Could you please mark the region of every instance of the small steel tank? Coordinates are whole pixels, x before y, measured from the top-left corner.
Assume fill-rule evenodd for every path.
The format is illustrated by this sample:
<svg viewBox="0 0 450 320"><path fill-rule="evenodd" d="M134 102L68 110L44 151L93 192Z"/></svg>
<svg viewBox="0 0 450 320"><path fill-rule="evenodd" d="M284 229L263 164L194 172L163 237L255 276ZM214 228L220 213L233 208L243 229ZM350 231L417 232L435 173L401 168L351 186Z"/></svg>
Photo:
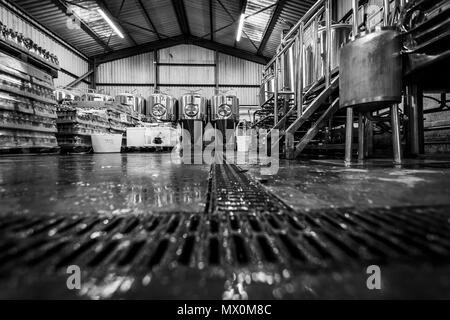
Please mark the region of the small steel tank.
<svg viewBox="0 0 450 320"><path fill-rule="evenodd" d="M219 95L214 95L211 99L211 121L220 120L230 120L239 121L239 99L234 95L217 94Z"/></svg>
<svg viewBox="0 0 450 320"><path fill-rule="evenodd" d="M146 99L144 97L140 96L137 97L137 102L136 109L135 111L140 114L145 114L146 108Z"/></svg>
<svg viewBox="0 0 450 320"><path fill-rule="evenodd" d="M378 27L371 32L362 34L353 41L344 46L341 50L340 61L340 107L357 107L359 112L365 112L384 108L393 104L401 102L402 86L402 66L400 33L391 27Z"/></svg>
<svg viewBox="0 0 450 320"><path fill-rule="evenodd" d="M207 102L205 98L196 93L188 93L183 95L180 99L179 118L181 120L201 120L206 121L207 117Z"/></svg>
<svg viewBox="0 0 450 320"><path fill-rule="evenodd" d="M169 95L162 93L154 93L149 96L147 105L146 114L155 118L160 121L177 121L177 100L173 97Z"/></svg>

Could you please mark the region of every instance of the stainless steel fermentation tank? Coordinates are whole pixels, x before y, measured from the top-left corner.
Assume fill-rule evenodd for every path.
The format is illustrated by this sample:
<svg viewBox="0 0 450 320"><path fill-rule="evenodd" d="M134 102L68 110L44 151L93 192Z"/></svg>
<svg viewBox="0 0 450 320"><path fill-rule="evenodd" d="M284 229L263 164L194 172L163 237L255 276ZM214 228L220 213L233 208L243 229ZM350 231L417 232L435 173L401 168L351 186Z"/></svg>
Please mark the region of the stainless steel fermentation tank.
<svg viewBox="0 0 450 320"><path fill-rule="evenodd" d="M282 91L295 91L295 69L296 49L294 45L291 45L281 57L281 69L282 75L281 80L279 83L279 89Z"/></svg>
<svg viewBox="0 0 450 320"><path fill-rule="evenodd" d="M313 37L312 26L309 31L305 33L304 54L303 82L305 88L310 86L322 78L324 78L326 73L327 41L327 34L325 26L318 28L317 37L317 43L315 43L315 37ZM347 24L333 24L331 27L331 40L330 69L333 73L339 67L341 46L347 42L352 28L352 26Z"/></svg>
<svg viewBox="0 0 450 320"><path fill-rule="evenodd" d="M341 67L340 74L340 108L351 107L360 112L367 112L388 107L393 104L401 102L402 88L402 66L400 33L390 27L377 27L374 31L367 33L362 33L353 41L344 46L341 51L340 63Z"/></svg>
<svg viewBox="0 0 450 320"><path fill-rule="evenodd" d="M115 100L115 101L121 104L129 106L131 110L139 114L145 114L146 105L146 101L143 97L139 96L129 93L123 93L116 95Z"/></svg>
<svg viewBox="0 0 450 320"><path fill-rule="evenodd" d="M234 134L237 122L239 121L239 100L236 95L226 94L216 94L211 99L211 121L215 129L220 131L222 134L223 143L229 145L233 147L235 143Z"/></svg>
<svg viewBox="0 0 450 320"><path fill-rule="evenodd" d="M178 105L178 101L173 97L169 95L162 93L155 93L150 95L148 99L146 114L153 117L159 121L166 122L176 122L178 115L178 111L177 109Z"/></svg>
<svg viewBox="0 0 450 320"><path fill-rule="evenodd" d="M179 119L182 131L183 153L185 157L187 155L186 150L190 144L190 152L191 158L188 160L200 165L203 161L202 155L203 149L203 134L207 117L207 102L206 98L194 92L183 94L179 100L178 119ZM187 162L187 158L183 160ZM186 140L189 139L190 143Z"/></svg>

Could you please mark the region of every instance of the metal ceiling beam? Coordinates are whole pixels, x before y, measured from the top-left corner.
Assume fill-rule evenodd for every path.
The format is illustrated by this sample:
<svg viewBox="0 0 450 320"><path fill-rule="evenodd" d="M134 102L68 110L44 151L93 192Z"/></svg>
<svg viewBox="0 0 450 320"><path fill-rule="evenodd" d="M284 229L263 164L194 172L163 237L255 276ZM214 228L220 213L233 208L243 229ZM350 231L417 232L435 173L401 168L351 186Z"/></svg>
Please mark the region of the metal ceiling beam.
<svg viewBox="0 0 450 320"><path fill-rule="evenodd" d="M149 27L154 31L158 38L159 39L161 40L161 36L157 30L146 9L143 4L142 0L135 0L136 4L140 10L144 17Z"/></svg>
<svg viewBox="0 0 450 320"><path fill-rule="evenodd" d="M120 23L120 20L114 15L112 13L109 9L106 4L107 3L102 0L96 0L97 5L113 20L114 20L117 25L117 26L128 40L133 43L134 46L138 45L137 43L132 37Z"/></svg>
<svg viewBox="0 0 450 320"><path fill-rule="evenodd" d="M96 62L99 64L107 62L125 58L136 55L149 52L155 50L162 49L185 43L186 41L186 37L182 35L174 37L158 40L132 47L123 49L108 53L95 56Z"/></svg>
<svg viewBox="0 0 450 320"><path fill-rule="evenodd" d="M268 24L267 25L265 30L260 44L258 49L257 54L261 54L267 44L268 41L273 32L275 26L284 7L287 1L288 0L278 0L276 7L273 12Z"/></svg>
<svg viewBox="0 0 450 320"><path fill-rule="evenodd" d="M246 60L265 65L270 59L266 57L247 51L229 46L205 39L198 37L192 36L187 39L188 41L187 43L202 47L208 49L212 50L216 50L219 52L240 58Z"/></svg>
<svg viewBox="0 0 450 320"><path fill-rule="evenodd" d="M82 21L80 21L80 25L81 29L85 32L92 38L107 51L113 51L113 50L109 45L96 35L88 25ZM53 4L59 8L68 18L69 16L67 12L67 7L65 3L61 0L50 0Z"/></svg>
<svg viewBox="0 0 450 320"><path fill-rule="evenodd" d="M188 36L190 35L190 30L188 21L186 11L183 0L172 0L172 4L176 14L178 23L182 32L183 35Z"/></svg>
<svg viewBox="0 0 450 320"><path fill-rule="evenodd" d="M120 50L96 56L95 57L97 63L99 64L120 59L152 51L166 48L182 44L191 44L212 50L216 50L219 52L264 65L270 60L268 57L263 56L229 46L218 43L214 41L193 36L185 36L181 35L175 37L159 40Z"/></svg>

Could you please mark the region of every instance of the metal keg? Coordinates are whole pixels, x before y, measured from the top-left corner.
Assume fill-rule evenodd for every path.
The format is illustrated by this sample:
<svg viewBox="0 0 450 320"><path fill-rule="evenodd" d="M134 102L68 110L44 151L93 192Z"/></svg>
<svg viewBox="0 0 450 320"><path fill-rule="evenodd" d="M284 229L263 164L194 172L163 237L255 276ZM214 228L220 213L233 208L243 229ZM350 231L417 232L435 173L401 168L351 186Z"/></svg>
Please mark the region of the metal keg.
<svg viewBox="0 0 450 320"><path fill-rule="evenodd" d="M341 49L340 60L340 107L355 107L361 112L365 112L384 108L393 104L401 102L402 86L402 70L401 47L400 33L391 27L377 27L371 32L361 34L353 41L347 44Z"/></svg>

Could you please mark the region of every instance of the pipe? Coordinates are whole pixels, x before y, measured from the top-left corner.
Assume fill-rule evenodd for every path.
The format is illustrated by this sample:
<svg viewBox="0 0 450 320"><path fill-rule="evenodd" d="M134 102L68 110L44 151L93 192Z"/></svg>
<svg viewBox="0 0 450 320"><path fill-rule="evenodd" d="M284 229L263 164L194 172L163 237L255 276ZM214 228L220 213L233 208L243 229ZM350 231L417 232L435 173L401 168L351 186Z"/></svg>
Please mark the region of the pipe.
<svg viewBox="0 0 450 320"><path fill-rule="evenodd" d="M301 22L298 36L299 40L298 57L297 62L298 60L299 67L297 68L298 74L297 78L298 84L297 108L297 118L298 118L302 115L303 111L303 74L304 64L303 53L304 53L303 49L303 45L304 39L303 40L304 32L304 24L302 23Z"/></svg>
<svg viewBox="0 0 450 320"><path fill-rule="evenodd" d="M330 84L331 80L331 75L330 77L331 72L330 68L331 54L331 17L332 9L331 0L327 0L326 3L325 8L326 30L326 50L325 54L326 54L325 60L326 58L325 69L325 76L326 86L327 88Z"/></svg>
<svg viewBox="0 0 450 320"><path fill-rule="evenodd" d="M384 8L383 15L383 24L384 26L388 26L389 24L390 6L390 1L388 0L384 0L383 3L383 10Z"/></svg>
<svg viewBox="0 0 450 320"><path fill-rule="evenodd" d="M279 76L278 71L279 59L277 56L277 59L275 61L275 69L274 76L275 74L274 81L274 127L278 122L278 84L279 86L278 81Z"/></svg>
<svg viewBox="0 0 450 320"><path fill-rule="evenodd" d="M358 29L359 24L358 19L358 0L352 0L353 21L353 37L355 37L358 35L359 27Z"/></svg>

